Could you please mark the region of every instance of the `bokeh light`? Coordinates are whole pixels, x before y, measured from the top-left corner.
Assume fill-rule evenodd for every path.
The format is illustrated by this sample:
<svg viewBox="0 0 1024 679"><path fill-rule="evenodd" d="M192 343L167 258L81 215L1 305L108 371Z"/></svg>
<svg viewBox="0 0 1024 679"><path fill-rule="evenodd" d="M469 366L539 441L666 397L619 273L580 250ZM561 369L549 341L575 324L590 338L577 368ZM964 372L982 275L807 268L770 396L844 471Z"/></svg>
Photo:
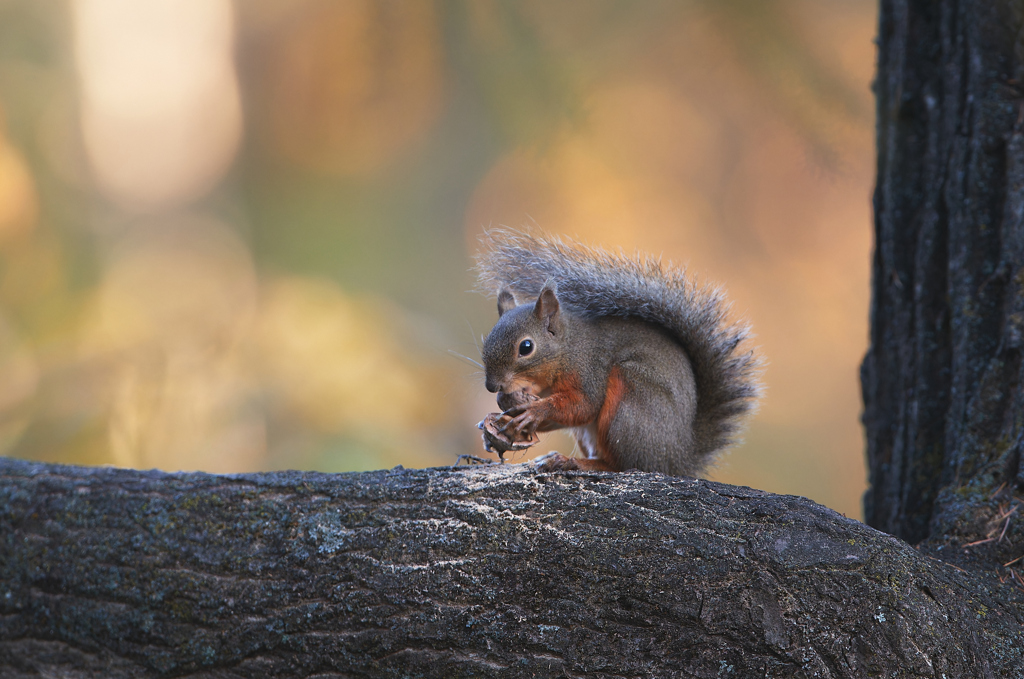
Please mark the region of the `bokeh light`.
<svg viewBox="0 0 1024 679"><path fill-rule="evenodd" d="M866 346L873 148L871 95L876 7L868 0L687 0L542 2L311 0L74 0L68 4L0 1L0 453L48 461L226 472L290 468L336 471L449 464L461 453L481 453L475 423L495 407L475 365L480 337L494 321L493 301L471 293L477 236L489 225L530 226L611 248L654 253L728 289L736 316L751 320L767 363L765 398L742 446L721 460L712 478L810 497L856 517L865 482L857 368ZM573 447L568 437L554 432L534 452Z"/></svg>
<svg viewBox="0 0 1024 679"><path fill-rule="evenodd" d="M100 190L123 207L162 209L201 195L216 184L233 158L241 135L241 113L238 87L233 65L233 18L230 0L77 0L72 3L83 138Z"/></svg>

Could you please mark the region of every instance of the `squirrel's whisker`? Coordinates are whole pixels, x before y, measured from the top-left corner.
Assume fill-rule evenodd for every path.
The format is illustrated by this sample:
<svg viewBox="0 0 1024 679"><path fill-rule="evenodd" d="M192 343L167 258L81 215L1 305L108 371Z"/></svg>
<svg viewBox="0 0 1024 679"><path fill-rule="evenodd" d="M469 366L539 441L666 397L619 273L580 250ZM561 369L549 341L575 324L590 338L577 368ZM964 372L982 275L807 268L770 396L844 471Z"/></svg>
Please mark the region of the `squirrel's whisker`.
<svg viewBox="0 0 1024 679"><path fill-rule="evenodd" d="M448 353L458 358L462 359L475 366L481 369L485 369L485 366L481 363L471 358L457 352L453 350L449 349Z"/></svg>

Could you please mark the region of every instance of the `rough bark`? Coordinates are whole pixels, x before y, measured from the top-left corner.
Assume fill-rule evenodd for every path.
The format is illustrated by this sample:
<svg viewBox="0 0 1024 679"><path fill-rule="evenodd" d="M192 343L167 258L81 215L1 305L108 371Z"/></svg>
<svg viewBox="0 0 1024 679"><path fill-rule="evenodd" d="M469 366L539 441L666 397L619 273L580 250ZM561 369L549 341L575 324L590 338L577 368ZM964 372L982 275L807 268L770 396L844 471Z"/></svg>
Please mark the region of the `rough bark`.
<svg viewBox="0 0 1024 679"><path fill-rule="evenodd" d="M910 541L985 538L991 519L1002 511L992 493L1002 484L1011 489L1024 485L1021 449L1024 433L1021 348L1024 343L1024 83L1021 3L1015 0L884 0L881 4L877 98L878 179L874 200L876 245L872 277L871 346L862 371L871 488L864 498L867 523Z"/></svg>
<svg viewBox="0 0 1024 679"><path fill-rule="evenodd" d="M358 474L281 473L227 477L55 466L0 459L0 676L191 677L480 677L581 676L603 677L853 677L884 676L1009 677L1024 674L1024 589L931 559L898 540L805 499L697 480L638 473L536 474L521 467L384 471Z"/></svg>

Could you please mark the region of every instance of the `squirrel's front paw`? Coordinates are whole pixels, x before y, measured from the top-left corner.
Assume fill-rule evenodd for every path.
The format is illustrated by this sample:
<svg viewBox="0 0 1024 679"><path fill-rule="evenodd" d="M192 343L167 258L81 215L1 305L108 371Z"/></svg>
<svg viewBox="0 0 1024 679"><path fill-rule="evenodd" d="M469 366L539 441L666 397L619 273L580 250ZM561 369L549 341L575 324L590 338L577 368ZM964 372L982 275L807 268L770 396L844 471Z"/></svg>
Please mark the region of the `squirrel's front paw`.
<svg viewBox="0 0 1024 679"><path fill-rule="evenodd" d="M536 471L541 472L551 472L577 470L580 468L575 459L566 457L554 451L533 459L532 463Z"/></svg>
<svg viewBox="0 0 1024 679"><path fill-rule="evenodd" d="M502 415L511 417L510 421L502 427L502 431L510 433L514 435L529 438L535 434L543 418L536 409L527 405L519 405L504 411Z"/></svg>

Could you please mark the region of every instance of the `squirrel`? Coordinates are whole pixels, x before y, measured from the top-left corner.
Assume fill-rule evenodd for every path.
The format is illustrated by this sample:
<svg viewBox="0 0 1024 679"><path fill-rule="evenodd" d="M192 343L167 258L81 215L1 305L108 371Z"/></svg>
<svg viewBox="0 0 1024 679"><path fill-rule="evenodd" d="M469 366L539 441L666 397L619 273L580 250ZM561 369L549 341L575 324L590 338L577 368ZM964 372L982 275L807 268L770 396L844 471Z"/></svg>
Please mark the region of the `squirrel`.
<svg viewBox="0 0 1024 679"><path fill-rule="evenodd" d="M760 390L761 360L752 352L740 348L751 332L745 323L727 321L728 304L719 288L696 284L683 270L662 266L660 260L641 255L631 258L559 238L504 229L488 230L476 262L481 291L497 296L498 321L483 342L482 353L487 391L494 393L507 421L505 434L521 441L538 433L569 427L586 458L569 458L552 452L533 461L540 471L581 470L616 471L636 469L680 476L699 476L716 455L734 443L744 417L755 409Z"/></svg>

